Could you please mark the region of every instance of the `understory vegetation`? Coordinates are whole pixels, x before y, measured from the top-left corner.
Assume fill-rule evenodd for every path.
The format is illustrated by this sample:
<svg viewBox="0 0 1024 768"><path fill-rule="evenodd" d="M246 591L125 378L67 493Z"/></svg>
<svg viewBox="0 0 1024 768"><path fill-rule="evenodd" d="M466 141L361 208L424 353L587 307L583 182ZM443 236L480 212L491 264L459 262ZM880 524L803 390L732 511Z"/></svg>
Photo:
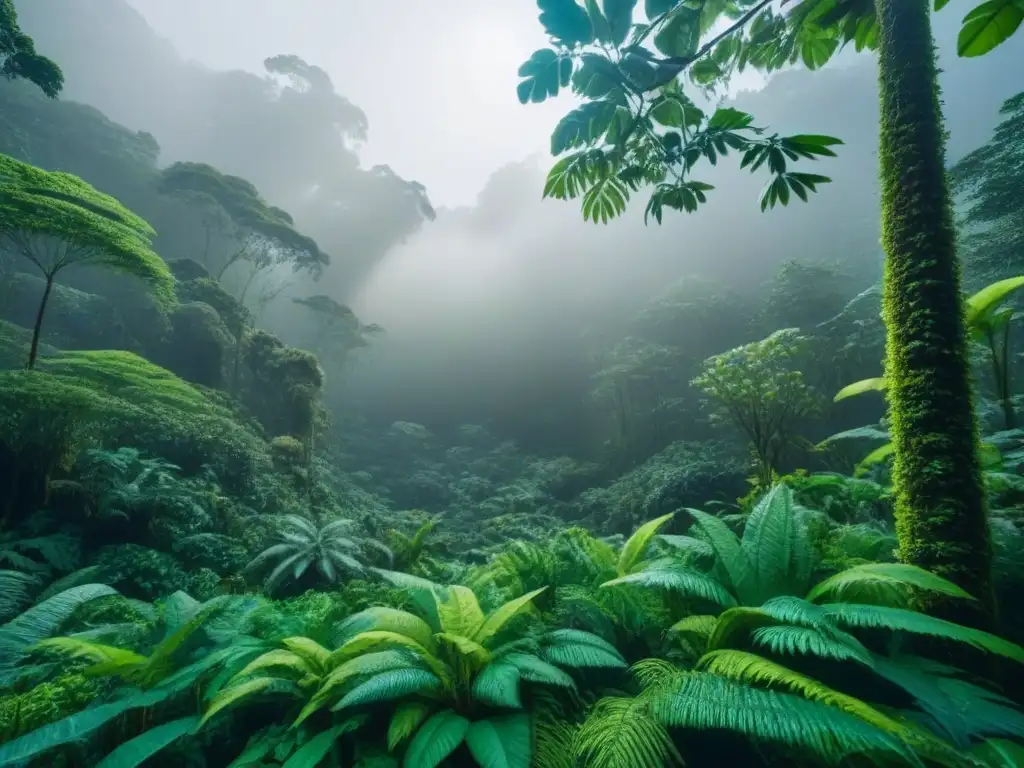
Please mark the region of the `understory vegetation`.
<svg viewBox="0 0 1024 768"><path fill-rule="evenodd" d="M177 766L419 768L660 768L674 766L882 766L1010 768L1024 762L1024 432L1017 419L1024 362L1012 343L1024 284L1024 92L1005 102L994 137L952 167L965 339L972 392L963 406L977 425L976 464L951 469L977 476L982 551L972 592L947 535L909 521L905 450L933 450L889 411L899 339L886 335L881 274L843 264L787 261L768 284L747 290L694 275L668 286L596 345L589 385L577 392L595 433L589 451L541 456L481 424L367 420L332 388L386 332L314 286L332 258L294 215L268 202L255 184L198 161L158 167L154 137L125 129L82 104L54 101L64 78L19 29L11 0L0 0L0 43L11 38L20 53L1 50L0 155L0 768ZM726 107L705 115L683 92L682 74L704 87L746 55L769 70L803 57L814 70L843 42L874 48L874 12L833 18L843 32L805 41L806 50L766 50L764 28L699 62L698 44L722 12L738 19L765 3L646 1L648 24L631 23L635 2L537 2L557 45L524 64L521 101L540 101L567 86L591 100L556 130L553 150L579 150L555 166L546 195L583 198L585 217L603 221L623 211L629 190L654 185L648 216L693 210L712 187L653 169L740 151L743 165L772 172L761 208L782 206L830 179L786 170L787 161L828 158L841 146L828 136L762 137L751 116ZM329 95L354 137L366 122L320 70L295 57L275 57L266 69L306 83L275 105L285 117L316 104ZM405 219L392 244L435 215L423 188L380 166L348 180L365 195L384 194ZM289 276L314 289L289 301L304 323L298 336L277 335L262 313L283 295ZM663 75L650 118L630 114L643 99L601 77ZM979 27L987 2L960 36L966 53L979 56L1000 42ZM629 116L648 128L620 157L614 123ZM653 28L661 65L637 51ZM937 460L918 485L950 469Z"/></svg>

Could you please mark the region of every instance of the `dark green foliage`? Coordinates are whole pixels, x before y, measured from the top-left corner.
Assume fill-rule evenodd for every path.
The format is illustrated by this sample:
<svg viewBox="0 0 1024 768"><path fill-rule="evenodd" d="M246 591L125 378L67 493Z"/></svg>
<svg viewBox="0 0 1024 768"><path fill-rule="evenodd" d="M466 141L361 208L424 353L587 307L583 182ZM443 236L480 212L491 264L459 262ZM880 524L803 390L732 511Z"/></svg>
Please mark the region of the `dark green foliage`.
<svg viewBox="0 0 1024 768"><path fill-rule="evenodd" d="M314 354L287 346L268 332L258 330L246 335L244 342L243 358L251 376L246 395L247 402L271 436L288 435L307 442L312 436L317 415L318 400L323 381L323 373Z"/></svg>
<svg viewBox="0 0 1024 768"><path fill-rule="evenodd" d="M252 184L244 179L223 174L208 164L179 162L162 171L158 187L166 193L199 193L214 201L226 211L231 221L242 233L241 240L252 238L265 241L267 245L281 252L275 259L278 263L291 262L298 268L304 268L316 272L329 262L329 258L310 237L301 234L294 227L294 222L288 213L265 202Z"/></svg>
<svg viewBox="0 0 1024 768"><path fill-rule="evenodd" d="M48 97L56 99L63 87L64 77L60 67L54 62L36 52L33 40L20 30L13 0L0 0L0 76L10 80L17 79L24 79L39 87Z"/></svg>

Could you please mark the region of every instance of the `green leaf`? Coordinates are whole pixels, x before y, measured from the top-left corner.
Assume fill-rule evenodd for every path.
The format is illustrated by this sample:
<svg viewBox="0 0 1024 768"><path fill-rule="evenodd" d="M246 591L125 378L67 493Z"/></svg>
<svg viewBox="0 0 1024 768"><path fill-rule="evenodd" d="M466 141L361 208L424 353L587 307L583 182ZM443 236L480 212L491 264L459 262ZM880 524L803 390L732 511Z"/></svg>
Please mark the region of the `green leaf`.
<svg viewBox="0 0 1024 768"><path fill-rule="evenodd" d="M94 768L135 768L181 737L194 731L200 722L198 717L190 716L165 723L150 729L122 744L97 764Z"/></svg>
<svg viewBox="0 0 1024 768"><path fill-rule="evenodd" d="M568 673L530 653L512 652L501 657L500 662L513 665L519 672L519 677L523 680L534 683L551 685L574 690L576 686L574 680Z"/></svg>
<svg viewBox="0 0 1024 768"><path fill-rule="evenodd" d="M569 113L559 121L551 136L551 153L556 156L567 150L594 144L602 138L611 124L620 105L613 101L588 101Z"/></svg>
<svg viewBox="0 0 1024 768"><path fill-rule="evenodd" d="M561 58L556 52L550 49L542 49L533 53L530 58L519 68L518 73L522 80L517 87L517 94L521 104L542 102L549 97L557 96L561 87L568 85L572 70L572 63L570 59Z"/></svg>
<svg viewBox="0 0 1024 768"><path fill-rule="evenodd" d="M632 26L633 13L638 0L603 0L604 13L609 25L612 45L621 46L626 39Z"/></svg>
<svg viewBox="0 0 1024 768"><path fill-rule="evenodd" d="M472 638L480 644L485 644L501 631L507 623L530 605L534 599L547 590L546 586L509 601L489 614L484 622Z"/></svg>
<svg viewBox="0 0 1024 768"><path fill-rule="evenodd" d="M958 55L962 57L975 57L984 55L1003 43L1014 34L1024 20L1024 4L1019 0L988 0L975 8L964 18L957 42Z"/></svg>
<svg viewBox="0 0 1024 768"><path fill-rule="evenodd" d="M438 614L442 630L448 633L465 637L471 638L484 622L484 615L472 590L467 587L459 585L455 585L446 588L445 594L436 596Z"/></svg>
<svg viewBox="0 0 1024 768"><path fill-rule="evenodd" d="M834 397L834 402L838 402L847 398L867 392L874 391L884 391L887 385L884 377L876 377L874 378L866 379L853 383L842 388Z"/></svg>
<svg viewBox="0 0 1024 768"><path fill-rule="evenodd" d="M646 522L637 529L624 544L620 554L617 566L617 572L619 576L624 576L632 572L640 562L649 545L661 527L673 517L675 513L670 513Z"/></svg>
<svg viewBox="0 0 1024 768"><path fill-rule="evenodd" d="M265 691L277 682L276 678L266 677L260 677L230 687L224 690L213 699L199 723L202 726L221 710L234 705L241 700Z"/></svg>
<svg viewBox="0 0 1024 768"><path fill-rule="evenodd" d="M934 9L936 13L941 10L948 4L949 0L934 0Z"/></svg>
<svg viewBox="0 0 1024 768"><path fill-rule="evenodd" d="M705 58L696 62L689 68L688 73L690 80L696 85L703 87L709 86L722 76L723 71L719 65L711 59Z"/></svg>
<svg viewBox="0 0 1024 768"><path fill-rule="evenodd" d="M1024 746L1004 739L989 739L974 746L971 754L990 768L1018 768L1024 764Z"/></svg>
<svg viewBox="0 0 1024 768"><path fill-rule="evenodd" d="M522 707L519 689L520 673L517 667L502 660L498 660L487 665L477 676L473 685L473 695L479 701L492 706L518 709Z"/></svg>
<svg viewBox="0 0 1024 768"><path fill-rule="evenodd" d="M667 93L656 99L649 115L662 126L681 128L691 128L699 126L705 114L682 93Z"/></svg>
<svg viewBox="0 0 1024 768"><path fill-rule="evenodd" d="M663 589L688 597L709 601L723 607L730 607L736 604L735 598L712 576L682 565L670 559L653 563L643 570L607 581L601 584L602 588L629 584L655 589Z"/></svg>
<svg viewBox="0 0 1024 768"><path fill-rule="evenodd" d="M387 607L378 606L369 608L351 615L336 626L333 633L336 642L342 643L361 633L372 630L394 632L408 637L429 650L433 650L436 646L431 628L424 620L409 612Z"/></svg>
<svg viewBox="0 0 1024 768"><path fill-rule="evenodd" d="M594 30L591 20L584 9L574 0L537 0L537 4L540 11L540 22L550 36L563 43L570 44L587 44L594 41Z"/></svg>
<svg viewBox="0 0 1024 768"><path fill-rule="evenodd" d="M473 722L465 732L465 740L470 752L481 768L530 768L533 751L531 719L528 714L514 714Z"/></svg>
<svg viewBox="0 0 1024 768"><path fill-rule="evenodd" d="M645 0L645 14L649 22L653 21L658 17L670 11L679 4L683 0Z"/></svg>
<svg viewBox="0 0 1024 768"><path fill-rule="evenodd" d="M606 223L617 216L624 212L629 198L629 191L624 183L615 176L608 175L597 179L584 194L582 202L582 209L584 220L599 223Z"/></svg>
<svg viewBox="0 0 1024 768"><path fill-rule="evenodd" d="M292 754L281 768L316 768L327 755L336 740L350 728L343 724L321 732L308 741Z"/></svg>
<svg viewBox="0 0 1024 768"><path fill-rule="evenodd" d="M966 321L969 326L977 325L1006 299L1010 295L1024 286L1024 276L1017 276L992 283L971 296L967 301Z"/></svg>
<svg viewBox="0 0 1024 768"><path fill-rule="evenodd" d="M750 114L734 108L718 108L713 114L708 123L708 130L736 130L749 127L752 123L754 118Z"/></svg>
<svg viewBox="0 0 1024 768"><path fill-rule="evenodd" d="M968 593L953 583L926 570L909 564L899 563L866 563L849 568L834 575L817 584L807 595L807 600L814 601L826 596L836 601L860 601L864 599L858 595L876 593L879 586L890 587L894 586L909 587L968 600L973 599Z"/></svg>
<svg viewBox="0 0 1024 768"><path fill-rule="evenodd" d="M413 701L401 703L397 706L390 722L387 734L388 751L393 751L419 728L430 713L430 707L425 703Z"/></svg>
<svg viewBox="0 0 1024 768"><path fill-rule="evenodd" d="M655 36L654 45L662 53L670 57L689 57L694 55L698 49L700 38L700 12L680 4L664 22Z"/></svg>
<svg viewBox="0 0 1024 768"><path fill-rule="evenodd" d="M426 721L409 744L403 762L403 768L435 768L454 752L462 742L470 725L469 721L451 710L443 710Z"/></svg>
<svg viewBox="0 0 1024 768"><path fill-rule="evenodd" d="M333 709L335 711L367 704L373 704L396 699L415 693L429 693L442 689L442 682L432 673L424 669L406 668L381 672L355 687L345 695Z"/></svg>
<svg viewBox="0 0 1024 768"><path fill-rule="evenodd" d="M591 99L601 99L621 87L621 78L613 63L603 55L592 53L584 53L580 59L580 65L571 78L573 92Z"/></svg>
<svg viewBox="0 0 1024 768"><path fill-rule="evenodd" d="M611 42L612 38L611 28L608 21L600 9L597 0L585 0L586 12L590 20L595 38L598 42L603 44Z"/></svg>
<svg viewBox="0 0 1024 768"><path fill-rule="evenodd" d="M955 642L960 642L978 649L1024 663L1024 648L994 635L910 610L884 606L838 603L822 605L837 623L852 628L877 628L892 631L901 631L946 639Z"/></svg>

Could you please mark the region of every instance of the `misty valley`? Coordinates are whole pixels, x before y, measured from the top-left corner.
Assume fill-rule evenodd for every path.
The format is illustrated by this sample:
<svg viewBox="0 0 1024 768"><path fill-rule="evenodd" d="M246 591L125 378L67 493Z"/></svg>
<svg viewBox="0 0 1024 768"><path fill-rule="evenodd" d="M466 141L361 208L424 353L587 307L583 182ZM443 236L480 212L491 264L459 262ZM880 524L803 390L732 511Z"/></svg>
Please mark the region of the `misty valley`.
<svg viewBox="0 0 1024 768"><path fill-rule="evenodd" d="M401 768L1024 767L1024 345L1019 343L1024 294L1024 0L288 0L0 0L0 768Z"/></svg>

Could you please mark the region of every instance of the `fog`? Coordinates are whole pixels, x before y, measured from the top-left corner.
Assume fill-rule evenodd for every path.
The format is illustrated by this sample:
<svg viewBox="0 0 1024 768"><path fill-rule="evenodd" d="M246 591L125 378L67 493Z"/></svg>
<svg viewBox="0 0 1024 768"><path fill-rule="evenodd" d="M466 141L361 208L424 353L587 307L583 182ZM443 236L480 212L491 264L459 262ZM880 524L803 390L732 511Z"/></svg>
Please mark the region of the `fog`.
<svg viewBox="0 0 1024 768"><path fill-rule="evenodd" d="M762 214L756 202L764 176L751 176L728 159L698 175L716 187L707 206L695 215L668 214L664 225L644 226L642 199L637 199L623 218L603 227L583 222L577 203L541 200L549 134L573 99L522 107L515 98L516 68L545 41L534 3L465 0L180 0L17 0L23 27L67 72L65 98L87 102L130 128L150 132L162 146L161 163L197 159L252 180L270 201L293 212L298 224L331 252L334 262L317 285L297 283L288 295L330 294L387 331L332 390L332 398L373 419L424 422L493 421L524 438L544 433L545 406L557 391L580 391L591 372L593 354L618 323L669 283L692 273L717 278L752 294L784 259L838 261L863 278L878 264L877 114L874 60L870 55L844 54L822 72L791 71L735 95L737 105L773 131L832 134L846 141L837 159L818 162L812 169L835 179L808 203ZM936 19L952 161L984 141L995 123L1000 102L1020 89L1024 38L1019 35L988 57L957 60L953 43L967 3L955 0ZM269 128L244 101L264 86L264 58L289 53L325 70L346 106L349 122L318 132L286 124ZM313 205L303 196L378 164L387 164L402 178L423 183L439 215L424 222L387 196L376 200L356 191L346 208ZM266 314L268 324L285 338L296 338L304 318L284 296ZM359 137L360 109L368 131Z"/></svg>

